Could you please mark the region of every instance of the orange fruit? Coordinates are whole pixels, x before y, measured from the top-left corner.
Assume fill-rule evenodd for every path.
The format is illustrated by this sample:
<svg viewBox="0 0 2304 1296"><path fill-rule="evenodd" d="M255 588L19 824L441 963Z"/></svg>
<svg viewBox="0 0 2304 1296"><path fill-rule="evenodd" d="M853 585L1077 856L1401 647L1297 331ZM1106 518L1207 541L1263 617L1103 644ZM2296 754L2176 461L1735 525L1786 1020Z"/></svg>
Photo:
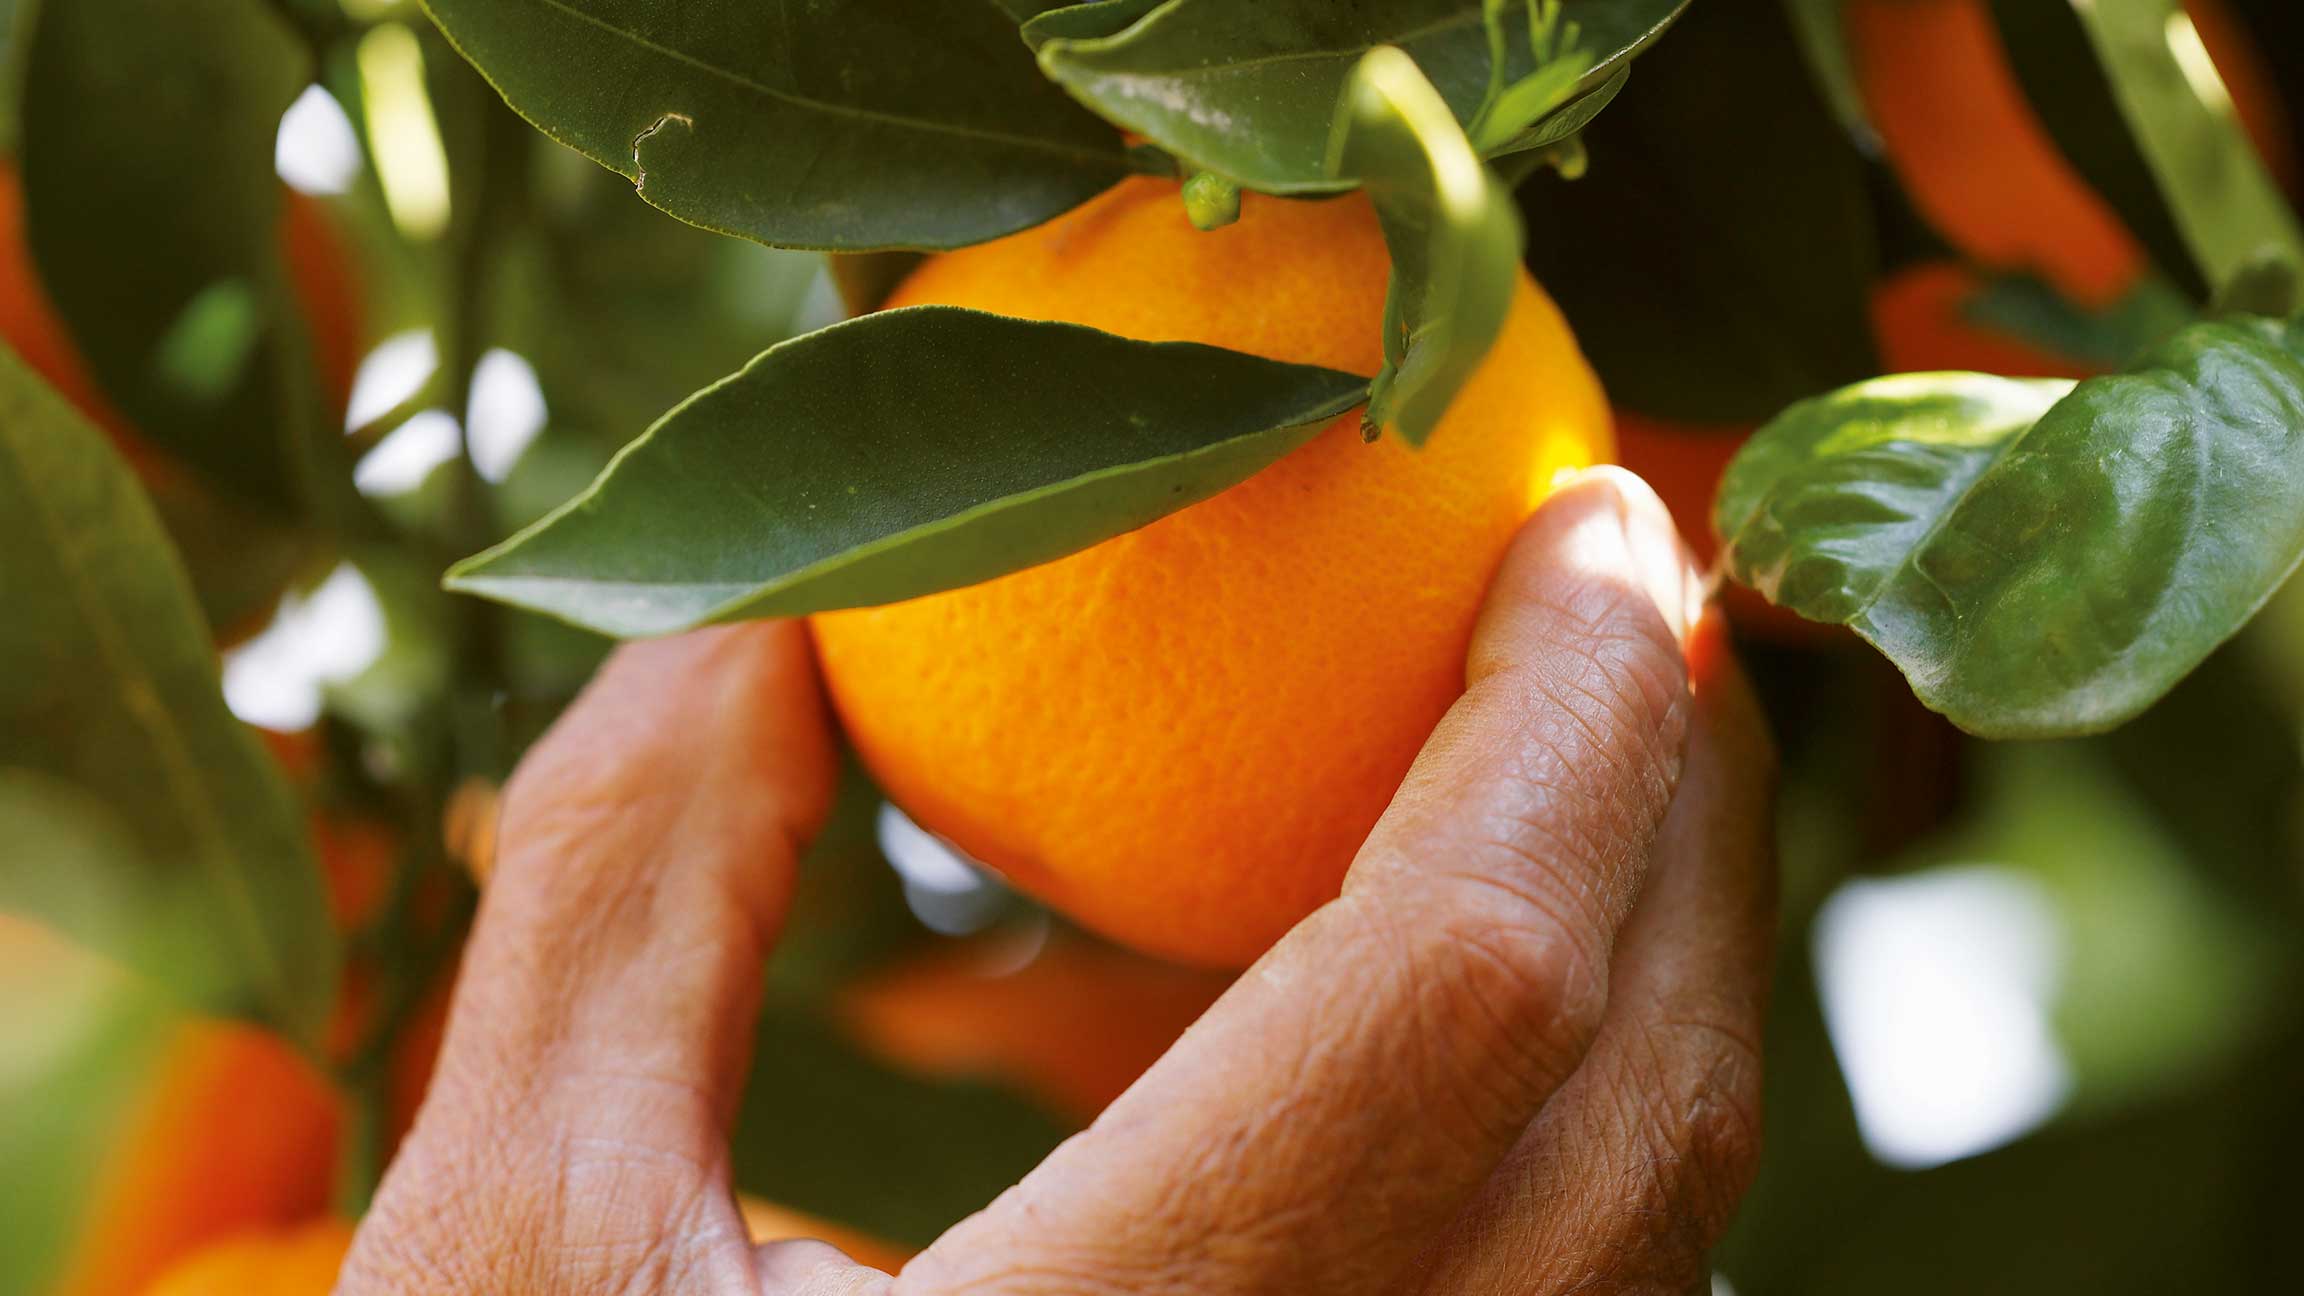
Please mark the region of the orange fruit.
<svg viewBox="0 0 2304 1296"><path fill-rule="evenodd" d="M2063 155L2025 96L1990 10L1990 0L1849 0L1845 27L1856 78L1888 159L1921 213L1964 254L1988 266L2038 273L2083 306L2102 307L2124 295L2146 269L2146 254L2116 213ZM2293 174L2293 157L2273 81L2221 0L2187 0L2186 6L2258 147L2276 173Z"/></svg>
<svg viewBox="0 0 2304 1296"><path fill-rule="evenodd" d="M2098 370L1967 318L1967 305L1983 285L1982 277L1971 268L1951 261L1935 261L1908 267L1875 286L1871 302L1871 314L1882 365L1889 372L1973 371L2019 376L2084 378Z"/></svg>
<svg viewBox="0 0 2304 1296"><path fill-rule="evenodd" d="M1149 960L1109 946L1077 939L1056 939L1022 968L1003 967L998 944L977 942L936 949L859 981L843 992L837 1009L842 1026L869 1051L903 1070L936 1078L989 1080L1010 1085L1084 1126L1141 1075L1221 995L1230 978Z"/></svg>
<svg viewBox="0 0 2304 1296"><path fill-rule="evenodd" d="M244 1234L203 1247L144 1289L144 1296L329 1296L353 1239L354 1226L346 1220L331 1217L313 1220L287 1230Z"/></svg>
<svg viewBox="0 0 2304 1296"><path fill-rule="evenodd" d="M212 1239L248 1230L283 1228L321 1213L331 1198L340 1125L340 1104L326 1080L283 1041L252 1026L205 1020L182 1023L164 1045L151 1081L115 1133L55 1296L125 1296L139 1291L175 1260Z"/></svg>
<svg viewBox="0 0 2304 1296"><path fill-rule="evenodd" d="M126 1296L187 1253L222 1235L288 1226L325 1210L335 1190L345 1108L328 1080L284 1041L253 1026L207 1019L179 1019L158 1042L127 1110L115 1123L52 1296ZM394 847L389 830L369 821L318 811L311 822L336 926L350 932L373 919L390 884ZM452 967L414 1009L394 1044L387 1090L387 1145L405 1132L430 1073L444 1017ZM82 962L108 973L112 967L34 923L0 920L0 953L12 962L58 969ZM350 964L328 1044L332 1056L344 1057L364 1043L379 1007L366 968ZM295 782L309 782L315 754L293 740L273 744Z"/></svg>
<svg viewBox="0 0 2304 1296"><path fill-rule="evenodd" d="M1243 965L1337 889L1346 867L1432 726L1461 690L1468 637L1488 579L1512 536L1562 470L1607 457L1609 417L1597 382L1551 301L1523 274L1503 336L1422 451L1389 436L1364 444L1352 412L1252 479L1172 516L1057 561L954 592L813 619L825 677L851 739L884 788L923 825L1097 931L1162 956L1216 965ZM1247 196L1239 222L1206 234L1189 225L1176 184L1143 177L1039 228L928 260L895 292L889 306L940 303L1080 324L1146 340L1188 340L1369 375L1377 372L1388 260L1370 205L1359 195L1314 202Z"/></svg>

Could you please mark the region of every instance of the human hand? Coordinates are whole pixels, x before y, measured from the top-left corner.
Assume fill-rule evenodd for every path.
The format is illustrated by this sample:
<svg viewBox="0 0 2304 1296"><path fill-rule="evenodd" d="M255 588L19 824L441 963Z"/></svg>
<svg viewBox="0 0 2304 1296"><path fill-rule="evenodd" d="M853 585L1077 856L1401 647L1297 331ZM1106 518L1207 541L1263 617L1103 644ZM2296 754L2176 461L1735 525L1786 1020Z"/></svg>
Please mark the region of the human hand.
<svg viewBox="0 0 2304 1296"><path fill-rule="evenodd" d="M1437 729L1334 900L1292 931L1095 1124L891 1278L816 1242L749 1243L730 1188L727 1151L766 956L782 918L798 853L828 804L833 759L802 629L785 623L722 629L626 648L524 763L507 794L497 867L472 938L433 1092L362 1229L337 1291L343 1296L448 1292L820 1296L896 1293L1653 1292L1694 1290L1757 1154L1758 1049L1772 905L1766 813L1772 766L1757 712L1709 619L1693 627L1696 578L1661 506L1634 478L1602 470L1557 493L1525 529L1495 581L1468 660L1468 690Z"/></svg>

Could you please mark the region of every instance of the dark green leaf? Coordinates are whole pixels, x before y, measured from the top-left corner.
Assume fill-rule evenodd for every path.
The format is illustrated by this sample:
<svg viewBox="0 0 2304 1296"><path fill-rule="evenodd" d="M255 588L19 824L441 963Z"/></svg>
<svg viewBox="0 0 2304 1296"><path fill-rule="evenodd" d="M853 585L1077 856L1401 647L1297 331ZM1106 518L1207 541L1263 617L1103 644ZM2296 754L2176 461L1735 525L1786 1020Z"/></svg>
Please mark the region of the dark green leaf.
<svg viewBox="0 0 2304 1296"><path fill-rule="evenodd" d="M1349 85L1332 150L1332 170L1360 175L1376 208L1392 261L1385 315L1385 365L1371 386L1365 424L1371 429L1392 425L1411 445L1422 443L1439 422L1456 393L1475 371L1504 326L1518 281L1519 225L1508 194L1491 176L1439 96L1405 52L1382 45L1364 57Z"/></svg>
<svg viewBox="0 0 2304 1296"><path fill-rule="evenodd" d="M1264 192L1306 192L1341 188L1352 178L1333 175L1326 166L1330 121L1359 58L1378 45L1397 45L1412 56L1460 122L1472 122L1489 99L1493 66L1482 0L1386 0L1342 6L1319 0L1268 0L1252 5L1220 0L1172 0L1123 31L1096 39L1047 39L1038 52L1043 69L1101 114L1205 169ZM1565 0L1561 12L1580 31L1577 47L1591 58L1572 89L1578 93L1597 89L1668 27L1687 0ZM1522 37L1506 42L1505 83L1517 82L1538 70L1528 42ZM1500 123L1497 139L1507 141L1536 122Z"/></svg>
<svg viewBox="0 0 2304 1296"><path fill-rule="evenodd" d="M1539 173L1518 189L1529 268L1575 324L1578 340L1616 405L1650 416L1697 424L1753 425L1800 399L1880 372L1871 344L1871 294L1875 277L1874 222L1863 159L1820 98L1783 7L1772 3L1704 3L1692 7L1668 39L1642 55L1637 79L1580 136L1591 157L1588 172L1571 184Z"/></svg>
<svg viewBox="0 0 2304 1296"><path fill-rule="evenodd" d="M850 320L770 349L737 374L690 397L623 452L588 492L510 541L451 569L449 585L623 636L663 634L710 622L883 603L965 585L1068 554L1210 496L1270 463L1365 397L1365 379L1194 344L1136 342L1078 326L1018 320L950 307L913 307Z"/></svg>
<svg viewBox="0 0 2304 1296"><path fill-rule="evenodd" d="M677 5L658 0L428 0L428 8L457 48L540 130L634 181L644 198L686 222L780 246L829 249L944 248L977 242L1040 223L1117 181L1128 171L1119 136L1035 74L1011 14L980 0L922 9L840 0L809 5L728 3Z"/></svg>
<svg viewBox="0 0 2304 1296"><path fill-rule="evenodd" d="M2304 324L2245 319L2193 325L2152 350L2127 372L2077 385L1966 375L1909 375L1866 383L1795 406L1756 436L1729 469L1716 508L1732 575L1804 616L1850 625L1900 666L1922 700L1968 730L1986 737L2042 737L2102 731L2129 719L2170 689L2260 607L2304 555Z"/></svg>
<svg viewBox="0 0 2304 1296"><path fill-rule="evenodd" d="M336 946L303 826L278 772L249 731L226 711L219 692L214 649L149 501L97 432L5 349L0 349L0 553L0 607L0 766L71 787L108 816L78 815L39 834L0 836L0 892L12 903L38 904L77 935L217 1008L243 1012L314 1040L333 1006ZM192 945L211 951L215 983L184 985L187 968L161 954ZM55 851L100 860L112 872L102 879L60 879ZM74 900L75 896L126 897L120 923Z"/></svg>
<svg viewBox="0 0 2304 1296"><path fill-rule="evenodd" d="M304 48L272 7L260 0L153 6L137 0L73 0L38 7L24 86L22 164L28 241L47 291L98 381L139 434L199 470L215 485L280 510L302 499L301 466L324 418L304 332L280 256L281 187L272 164L279 117L312 76Z"/></svg>

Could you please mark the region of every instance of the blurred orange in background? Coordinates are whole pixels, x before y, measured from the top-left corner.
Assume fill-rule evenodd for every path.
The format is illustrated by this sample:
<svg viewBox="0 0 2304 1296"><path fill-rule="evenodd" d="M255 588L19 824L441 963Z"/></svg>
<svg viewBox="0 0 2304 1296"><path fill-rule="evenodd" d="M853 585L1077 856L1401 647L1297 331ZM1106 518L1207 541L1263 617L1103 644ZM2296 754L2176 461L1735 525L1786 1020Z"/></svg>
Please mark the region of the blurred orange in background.
<svg viewBox="0 0 2304 1296"><path fill-rule="evenodd" d="M1967 266L1949 260L1922 263L1900 270L1878 285L1872 297L1872 318L1882 365L1887 372L1972 371L2016 376L2085 378L2098 371L2094 366L2055 353L2016 336L1990 328L1969 317L1968 306L1985 284L1982 274Z"/></svg>
<svg viewBox="0 0 2304 1296"><path fill-rule="evenodd" d="M327 1209L333 1188L342 1119L341 1103L327 1081L285 1042L255 1027L203 1020L176 1027L142 1092L118 1126L56 1292L60 1296L130 1296L181 1256L211 1239L250 1229L279 1228L305 1221Z"/></svg>
<svg viewBox="0 0 2304 1296"><path fill-rule="evenodd" d="M285 1230L253 1232L210 1244L184 1260L144 1290L147 1296L326 1296L333 1287L354 1234L351 1222L326 1216Z"/></svg>
<svg viewBox="0 0 2304 1296"><path fill-rule="evenodd" d="M1845 10L1850 53L1864 101L1891 165L1923 216L1965 255L1990 268L2037 273L2083 307L2106 307L2128 292L2148 269L2146 254L2120 217L2064 155L2026 97L1986 0L1852 0ZM2251 137L2273 171L2294 189L2295 160L2278 91L2240 23L2220 0L2186 0L2185 6Z"/></svg>
<svg viewBox="0 0 2304 1296"><path fill-rule="evenodd" d="M1162 963L1087 938L1057 934L1030 960L1017 967L1012 942L982 938L933 950L851 985L838 999L837 1014L844 1029L868 1051L901 1068L930 1077L996 1081L1034 1097L1053 1111L1085 1125L1134 1082L1223 991L1231 976Z"/></svg>

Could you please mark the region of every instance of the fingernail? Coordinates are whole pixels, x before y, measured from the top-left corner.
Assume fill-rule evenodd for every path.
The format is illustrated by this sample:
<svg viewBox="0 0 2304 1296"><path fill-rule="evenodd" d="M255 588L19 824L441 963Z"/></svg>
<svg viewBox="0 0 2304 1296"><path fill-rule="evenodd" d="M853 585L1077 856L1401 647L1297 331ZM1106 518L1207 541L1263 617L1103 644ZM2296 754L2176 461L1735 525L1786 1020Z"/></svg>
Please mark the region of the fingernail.
<svg viewBox="0 0 2304 1296"><path fill-rule="evenodd" d="M1676 641L1685 647L1700 616L1702 600L1701 575L1666 506L1651 488L1636 475L1616 466L1603 466L1585 471L1581 479L1604 483L1616 502L1616 511L1633 576L1657 608Z"/></svg>

